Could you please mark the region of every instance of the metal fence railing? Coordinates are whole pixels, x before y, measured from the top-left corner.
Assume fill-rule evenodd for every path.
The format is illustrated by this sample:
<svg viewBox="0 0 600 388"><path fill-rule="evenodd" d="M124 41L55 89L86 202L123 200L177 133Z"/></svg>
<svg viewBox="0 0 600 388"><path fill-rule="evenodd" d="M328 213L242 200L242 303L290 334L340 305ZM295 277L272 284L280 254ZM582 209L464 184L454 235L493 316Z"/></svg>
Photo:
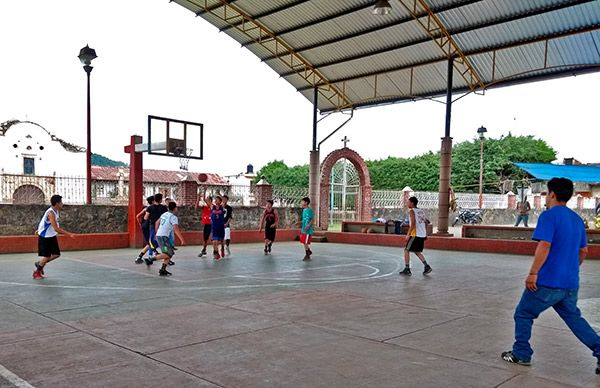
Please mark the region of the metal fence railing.
<svg viewBox="0 0 600 388"><path fill-rule="evenodd" d="M375 190L372 195L372 204L373 208L385 208L394 209L403 207L404 195L403 191ZM499 194L483 194L483 208L492 209L506 209L508 206L508 196ZM419 207L426 209L434 209L438 207L439 195L437 192L411 192L410 195L416 196L419 201ZM456 193L455 195L458 206L465 208L479 208L479 195L476 193Z"/></svg>
<svg viewBox="0 0 600 388"><path fill-rule="evenodd" d="M0 203L8 204L49 203L52 195L59 194L63 197L63 201L68 204L84 204L86 196L86 177L20 175L0 173ZM116 205L124 205L128 203L129 187L127 182L122 179L118 181L92 181L92 200L93 204ZM228 195L231 206L263 206L256 203L257 187L253 185L217 185L205 187L201 185L198 191L206 189L207 195ZM308 187L273 186L272 198L276 207L298 207L302 198L309 195ZM381 190L373 190L372 195L372 208L377 209L396 209L403 208L404 195L403 191ZM159 193L178 202L179 196L179 183L144 182L144 197ZM496 194L483 194L483 209L508 209L508 195ZM438 192L409 192L419 199L419 207L426 209L434 209L438 207ZM463 208L479 208L479 195L475 193L455 193L457 205ZM594 209L596 205L596 198L581 198L583 209ZM575 195L568 203L568 207L576 209L578 205L578 199ZM541 196L541 205L545 205L545 196ZM533 207L533 198L529 197L530 202ZM345 209L351 211L356 209Z"/></svg>
<svg viewBox="0 0 600 388"><path fill-rule="evenodd" d="M304 187L296 187L274 186L273 189L273 196L274 206L281 207L300 207L301 199L309 195L309 189Z"/></svg>
<svg viewBox="0 0 600 388"><path fill-rule="evenodd" d="M86 178L76 177L41 176L6 174L0 174L0 203L22 204L49 203L51 196L58 193L62 196L65 203L76 204L81 204L85 203L86 191Z"/></svg>

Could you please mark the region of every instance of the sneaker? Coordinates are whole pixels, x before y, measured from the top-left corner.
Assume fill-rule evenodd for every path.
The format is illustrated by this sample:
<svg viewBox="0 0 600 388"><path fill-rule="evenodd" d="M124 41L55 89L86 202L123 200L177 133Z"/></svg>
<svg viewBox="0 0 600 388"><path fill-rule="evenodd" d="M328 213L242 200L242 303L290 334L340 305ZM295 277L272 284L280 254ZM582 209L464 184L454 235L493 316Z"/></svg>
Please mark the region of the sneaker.
<svg viewBox="0 0 600 388"><path fill-rule="evenodd" d="M228 245L225 249L226 249L226 252L228 256L231 255L230 249Z"/></svg>
<svg viewBox="0 0 600 388"><path fill-rule="evenodd" d="M173 274L171 273L165 269L160 269L159 272L159 276L169 276Z"/></svg>
<svg viewBox="0 0 600 388"><path fill-rule="evenodd" d="M35 270L33 273L33 279L39 280L37 279L43 279L44 277L40 271L41 270Z"/></svg>
<svg viewBox="0 0 600 388"><path fill-rule="evenodd" d="M532 361L528 361L522 360L515 356L512 351L506 351L501 354L502 359L507 362L512 363L513 363L525 366L530 366ZM597 374L598 372L598 368L597 368L596 372Z"/></svg>
<svg viewBox="0 0 600 388"><path fill-rule="evenodd" d="M136 257L135 264L140 264L144 263L144 261L141 257L138 257L137 259Z"/></svg>
<svg viewBox="0 0 600 388"><path fill-rule="evenodd" d="M412 275L412 273L410 269L411 268L403 268L405 269L401 271L400 270L399 275L403 275L410 276Z"/></svg>
<svg viewBox="0 0 600 388"><path fill-rule="evenodd" d="M214 252L213 256L215 261L217 261L221 260L221 257L218 252Z"/></svg>
<svg viewBox="0 0 600 388"><path fill-rule="evenodd" d="M148 266L152 265L154 260L153 260L150 258L145 258L144 261Z"/></svg>
<svg viewBox="0 0 600 388"><path fill-rule="evenodd" d="M264 250L264 254L267 255L268 255L268 248L265 247Z"/></svg>
<svg viewBox="0 0 600 388"><path fill-rule="evenodd" d="M271 253L272 247L272 246L270 243L267 248L268 249L268 253Z"/></svg>
<svg viewBox="0 0 600 388"><path fill-rule="evenodd" d="M308 254L306 254L303 259L303 261L309 261L310 259L310 255Z"/></svg>
<svg viewBox="0 0 600 388"><path fill-rule="evenodd" d="M177 247L173 247L173 250L176 251L179 249Z"/></svg>
<svg viewBox="0 0 600 388"><path fill-rule="evenodd" d="M171 260L168 262L169 267L170 266L176 265L175 264L175 262Z"/></svg>
<svg viewBox="0 0 600 388"><path fill-rule="evenodd" d="M198 257L202 257L206 255L207 255L207 254L206 250L203 249L198 255Z"/></svg>
<svg viewBox="0 0 600 388"><path fill-rule="evenodd" d="M423 273L424 275L428 274L432 272L432 268L429 264L425 265Z"/></svg>
<svg viewBox="0 0 600 388"><path fill-rule="evenodd" d="M307 251L309 256L313 254L313 253L310 249L309 247L308 251Z"/></svg>
<svg viewBox="0 0 600 388"><path fill-rule="evenodd" d="M44 267L39 264L39 261L35 262L34 264L36 268L38 272L39 271L42 276L44 275Z"/></svg>

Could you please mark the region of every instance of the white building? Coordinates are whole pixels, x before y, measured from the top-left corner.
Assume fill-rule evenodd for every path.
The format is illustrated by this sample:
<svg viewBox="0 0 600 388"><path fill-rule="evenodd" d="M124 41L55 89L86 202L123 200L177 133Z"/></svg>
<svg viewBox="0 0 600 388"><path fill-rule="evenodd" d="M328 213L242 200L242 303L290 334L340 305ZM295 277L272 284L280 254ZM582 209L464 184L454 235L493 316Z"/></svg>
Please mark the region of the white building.
<svg viewBox="0 0 600 388"><path fill-rule="evenodd" d="M85 148L74 145L63 140L52 134L42 126L36 123L27 121L12 120L0 124L0 156L0 202L23 203L33 203L48 202L53 194L71 191L72 181L56 180L56 175L84 177L86 172L86 163ZM85 193L70 193L79 197Z"/></svg>
<svg viewBox="0 0 600 388"><path fill-rule="evenodd" d="M12 120L0 124L0 203L49 203L51 195L62 194L64 203L73 204L81 204L85 202L86 194L86 161L85 148L74 145L56 137L39 124L27 121ZM128 202L129 167L92 166L92 192L93 204L123 204ZM179 184L184 178L197 180L198 173L191 172L156 170L145 169L143 178L146 197L159 192L166 196L177 198ZM203 184L209 187L209 193L214 194L231 192L231 185L219 175L208 173L209 180Z"/></svg>

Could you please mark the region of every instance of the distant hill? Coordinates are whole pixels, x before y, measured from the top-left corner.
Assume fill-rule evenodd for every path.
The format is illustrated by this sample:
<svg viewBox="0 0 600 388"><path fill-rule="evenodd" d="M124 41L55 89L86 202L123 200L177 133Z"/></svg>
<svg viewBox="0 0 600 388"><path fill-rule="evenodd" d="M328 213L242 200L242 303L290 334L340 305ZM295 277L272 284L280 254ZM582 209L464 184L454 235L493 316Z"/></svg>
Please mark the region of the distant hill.
<svg viewBox="0 0 600 388"><path fill-rule="evenodd" d="M123 162L113 160L101 155L97 154L92 154L92 165L96 166L107 167L128 167L128 164L127 164Z"/></svg>

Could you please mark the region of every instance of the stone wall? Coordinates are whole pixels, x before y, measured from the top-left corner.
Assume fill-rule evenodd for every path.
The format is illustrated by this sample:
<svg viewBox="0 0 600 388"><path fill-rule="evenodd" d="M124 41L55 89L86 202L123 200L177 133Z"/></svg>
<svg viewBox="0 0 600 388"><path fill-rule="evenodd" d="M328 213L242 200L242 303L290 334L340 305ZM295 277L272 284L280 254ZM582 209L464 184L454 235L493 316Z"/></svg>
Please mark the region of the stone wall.
<svg viewBox="0 0 600 388"><path fill-rule="evenodd" d="M126 206L93 205L66 205L60 215L60 226L69 231L76 233L108 233L127 232L127 222L128 218ZM41 218L48 207L47 205L8 205L0 204L0 235L7 236L30 235L35 233ZM260 219L264 209L256 207L233 207L232 229L258 229ZM201 230L201 221L199 211L195 211L193 207L181 207L177 209L182 230ZM302 209L298 208L277 208L280 218L279 228L299 228Z"/></svg>
<svg viewBox="0 0 600 388"><path fill-rule="evenodd" d="M65 205L60 215L59 225L69 231L76 233L104 233L127 232L127 208L123 206L93 205L89 206L84 205L78 206ZM31 235L35 233L41 218L47 209L49 205L8 205L0 204L0 235L8 236L13 235Z"/></svg>
<svg viewBox="0 0 600 388"><path fill-rule="evenodd" d="M251 230L258 229L260 220L264 209L259 207L249 207L233 207L233 218L231 222L231 228L241 230ZM182 207L178 209L178 216L181 228L184 230L202 230L200 211L195 211L193 207ZM279 215L280 220L278 228L283 229L300 227L302 208L276 208Z"/></svg>

